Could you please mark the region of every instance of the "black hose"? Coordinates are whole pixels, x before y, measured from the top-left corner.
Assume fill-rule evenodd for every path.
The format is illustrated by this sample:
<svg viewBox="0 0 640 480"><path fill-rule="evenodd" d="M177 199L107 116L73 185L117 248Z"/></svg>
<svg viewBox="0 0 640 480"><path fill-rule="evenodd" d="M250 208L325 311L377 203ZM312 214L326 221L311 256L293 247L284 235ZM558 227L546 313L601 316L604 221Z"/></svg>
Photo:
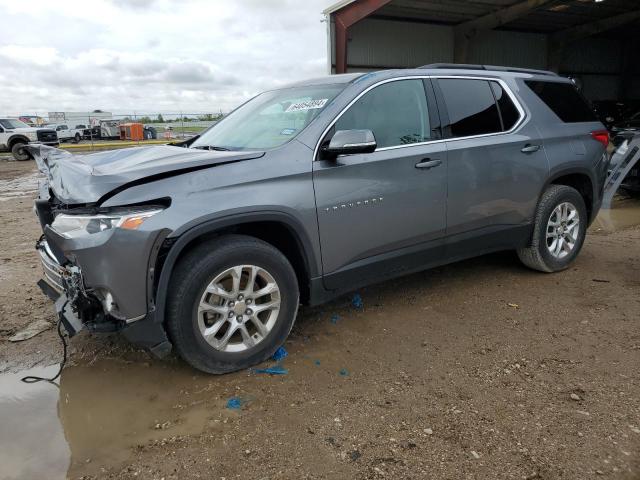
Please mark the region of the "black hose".
<svg viewBox="0 0 640 480"><path fill-rule="evenodd" d="M58 371L56 375L51 378L47 378L36 376L26 376L20 379L23 383L36 383L42 381L53 383L57 379L59 378L66 363L67 359L67 341L65 336L62 331L62 321L58 319L57 327L57 331L62 343L63 349L63 358Z"/></svg>

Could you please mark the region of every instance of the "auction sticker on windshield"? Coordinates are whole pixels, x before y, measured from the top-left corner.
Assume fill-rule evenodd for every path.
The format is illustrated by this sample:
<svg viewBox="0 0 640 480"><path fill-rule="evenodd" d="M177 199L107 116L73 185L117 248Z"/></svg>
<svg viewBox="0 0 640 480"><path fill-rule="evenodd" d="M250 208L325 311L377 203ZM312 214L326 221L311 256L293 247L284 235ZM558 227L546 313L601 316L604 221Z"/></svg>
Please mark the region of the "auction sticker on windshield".
<svg viewBox="0 0 640 480"><path fill-rule="evenodd" d="M294 103L289 106L284 112L295 112L304 110L317 109L323 108L328 100L327 97L323 99L319 99L300 102Z"/></svg>

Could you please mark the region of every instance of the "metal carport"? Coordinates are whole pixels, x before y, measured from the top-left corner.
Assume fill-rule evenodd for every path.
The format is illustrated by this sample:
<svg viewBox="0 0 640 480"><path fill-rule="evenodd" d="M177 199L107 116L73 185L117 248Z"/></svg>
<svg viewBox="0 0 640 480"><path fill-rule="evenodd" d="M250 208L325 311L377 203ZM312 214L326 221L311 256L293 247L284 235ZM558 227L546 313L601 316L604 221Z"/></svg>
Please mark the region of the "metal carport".
<svg viewBox="0 0 640 480"><path fill-rule="evenodd" d="M582 85L585 95L592 100L625 100L640 99L640 68L637 61L640 44L640 2L636 0L366 0L344 0L323 11L327 18L328 69L333 73L412 67L431 63L448 62L499 65L552 70L577 79Z"/></svg>

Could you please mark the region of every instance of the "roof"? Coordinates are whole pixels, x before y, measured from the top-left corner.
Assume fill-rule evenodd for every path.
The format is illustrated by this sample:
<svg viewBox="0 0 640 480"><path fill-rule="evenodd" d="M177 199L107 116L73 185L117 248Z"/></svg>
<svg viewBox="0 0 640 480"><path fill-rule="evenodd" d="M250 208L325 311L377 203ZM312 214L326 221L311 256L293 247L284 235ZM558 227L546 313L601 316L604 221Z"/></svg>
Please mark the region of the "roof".
<svg viewBox="0 0 640 480"><path fill-rule="evenodd" d="M400 77L423 77L427 76L440 77L444 76L459 77L488 77L495 78L516 77L557 82L571 82L569 78L550 72L541 70L510 68L497 66L481 65L433 64L415 68L386 69L367 72L330 75L301 81L281 86L280 89L321 85L355 83L363 81L367 84Z"/></svg>
<svg viewBox="0 0 640 480"><path fill-rule="evenodd" d="M603 1L587 0L552 0L499 28L511 30L546 33L559 31L637 10L640 6L638 0L607 0ZM524 0L392 0L388 4L375 11L370 17L455 25L476 19L522 2ZM323 14L332 14L357 0L341 0L324 10ZM630 25L626 25L624 29L630 29Z"/></svg>
<svg viewBox="0 0 640 480"><path fill-rule="evenodd" d="M283 88L298 87L318 85L341 84L349 83L361 76L365 74L362 73L346 73L348 74L328 75L307 79L291 83L278 88L278 89Z"/></svg>
<svg viewBox="0 0 640 480"><path fill-rule="evenodd" d="M325 14L325 15L333 13L341 9L345 6L350 4L354 2L356 0L341 0L336 3L330 6L321 13Z"/></svg>

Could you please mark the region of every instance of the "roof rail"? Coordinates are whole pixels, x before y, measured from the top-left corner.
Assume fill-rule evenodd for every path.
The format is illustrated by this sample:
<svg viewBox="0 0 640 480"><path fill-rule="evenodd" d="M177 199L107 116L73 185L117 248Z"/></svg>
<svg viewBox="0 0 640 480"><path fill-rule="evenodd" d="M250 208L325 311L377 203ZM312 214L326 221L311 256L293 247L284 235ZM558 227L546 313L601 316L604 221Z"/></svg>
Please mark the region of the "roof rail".
<svg viewBox="0 0 640 480"><path fill-rule="evenodd" d="M417 68L424 69L451 69L474 70L480 70L501 71L519 73L525 73L541 75L558 76L555 72L544 70L522 68L501 66L470 64L440 63L435 63L422 66Z"/></svg>

